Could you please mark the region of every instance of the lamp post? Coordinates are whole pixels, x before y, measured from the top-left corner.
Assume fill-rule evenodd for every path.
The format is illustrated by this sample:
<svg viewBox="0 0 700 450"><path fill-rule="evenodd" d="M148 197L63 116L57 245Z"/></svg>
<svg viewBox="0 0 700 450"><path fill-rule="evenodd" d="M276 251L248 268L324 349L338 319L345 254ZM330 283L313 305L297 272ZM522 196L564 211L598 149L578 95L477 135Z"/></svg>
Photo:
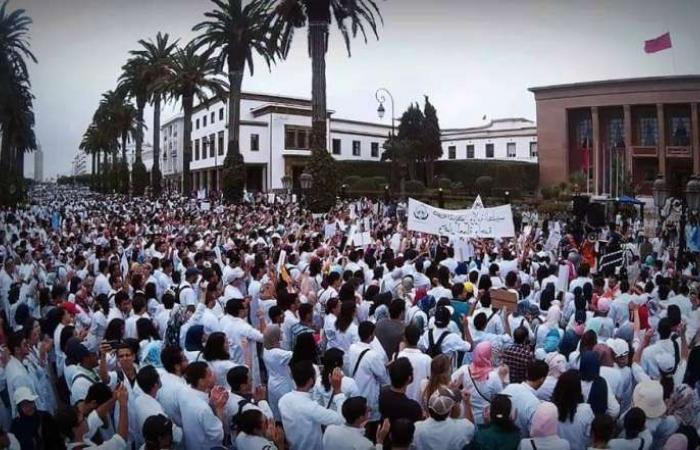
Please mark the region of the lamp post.
<svg viewBox="0 0 700 450"><path fill-rule="evenodd" d="M313 174L309 173L307 168L300 176L299 181L300 179L300 183L304 196L304 204L306 207L306 199L308 195L308 192L311 188L313 184Z"/></svg>
<svg viewBox="0 0 700 450"><path fill-rule="evenodd" d="M375 97L379 104L377 111L378 116L381 120L384 116L386 111L384 105L388 97L390 101L391 111L391 133L390 137L392 140L395 136L395 104L393 96L386 88L379 88L375 93ZM400 164L400 180L401 198L405 200L405 180L406 164L402 161Z"/></svg>
<svg viewBox="0 0 700 450"><path fill-rule="evenodd" d="M682 204L682 212L679 227L679 240L676 261L676 266L677 270L682 270L682 258L684 258L686 243L686 236L685 229L688 218L688 216L697 212L700 207L700 179L693 175L687 183L685 191L685 200Z"/></svg>
<svg viewBox="0 0 700 450"><path fill-rule="evenodd" d="M444 208L444 195L443 188L441 187L439 188L438 189L438 204L439 208Z"/></svg>
<svg viewBox="0 0 700 450"><path fill-rule="evenodd" d="M293 184L291 176L287 175L285 175L281 177L282 184L287 194L288 199L287 200L289 203L291 200L291 196L292 184Z"/></svg>
<svg viewBox="0 0 700 450"><path fill-rule="evenodd" d="M505 204L509 204L510 194L511 193L507 190L504 192Z"/></svg>
<svg viewBox="0 0 700 450"><path fill-rule="evenodd" d="M341 193L340 191L341 200L344 200L347 194L347 190L348 186L347 184L342 184L341 187Z"/></svg>
<svg viewBox="0 0 700 450"><path fill-rule="evenodd" d="M663 175L659 174L653 184L652 191L654 200L654 204L657 210L657 234L660 234L661 230L662 223L661 218L661 211L666 201L668 193L668 189Z"/></svg>

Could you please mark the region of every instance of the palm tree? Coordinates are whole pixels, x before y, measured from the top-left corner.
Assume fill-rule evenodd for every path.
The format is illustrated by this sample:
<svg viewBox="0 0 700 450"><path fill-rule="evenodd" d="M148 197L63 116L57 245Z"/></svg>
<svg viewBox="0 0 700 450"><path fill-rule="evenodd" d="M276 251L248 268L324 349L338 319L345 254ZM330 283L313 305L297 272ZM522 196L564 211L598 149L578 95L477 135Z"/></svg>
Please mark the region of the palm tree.
<svg viewBox="0 0 700 450"><path fill-rule="evenodd" d="M120 109L124 102L124 99L120 92L109 90L103 94L98 107L93 117L93 122L99 132L101 147L107 156L111 154L111 185L113 190L123 192L128 191L128 166L125 160L125 142L122 146L122 152L124 157L119 165L118 151L119 149L118 140L122 135L120 119ZM126 167L127 171L123 171Z"/></svg>
<svg viewBox="0 0 700 450"><path fill-rule="evenodd" d="M383 21L375 0L277 0L276 12L278 20L273 27L273 40L279 44L279 51L283 57L287 57L293 38L295 29L304 27L308 21L308 46L312 64L312 123L311 146L312 154L309 169L314 178L311 202L311 207L317 211L326 210L334 205L337 185L334 161L327 151L326 132L327 109L326 104L326 65L325 58L328 47L329 26L333 18L344 39L347 51L350 56L350 39L356 37L359 32L367 42L367 32L371 31L378 40L377 28Z"/></svg>
<svg viewBox="0 0 700 450"><path fill-rule="evenodd" d="M136 101L138 130L135 140L135 159L132 169L132 187L135 195L142 195L148 182L147 178L148 174L142 159L142 146L144 122L143 118L145 106L149 102L151 95L151 81L149 78L149 66L145 58L138 56L129 59L123 67L117 88L119 95L123 97L132 98Z"/></svg>
<svg viewBox="0 0 700 450"><path fill-rule="evenodd" d="M30 89L27 61L37 62L35 57L29 49L28 32L32 21L23 9L7 11L8 0L0 5L0 129L2 130L0 152L0 171L3 175L0 202L9 204L18 201L22 192L23 178L23 160L25 152L36 149L36 141L34 130L33 96Z"/></svg>
<svg viewBox="0 0 700 450"><path fill-rule="evenodd" d="M161 103L163 99L163 93L154 89L160 79L164 78L168 73L168 63L177 45L178 40L169 43L169 34L163 34L158 32L154 41L149 39L148 41L140 40L138 42L144 49L136 50L129 52L134 56L143 59L146 63L146 72L145 76L150 94L150 99L153 105L153 166L151 176L151 182L154 193L157 195L161 192L161 174L159 166L160 146L160 125Z"/></svg>
<svg viewBox="0 0 700 450"><path fill-rule="evenodd" d="M80 150L91 156L91 164L92 168L91 175L91 187L93 190L97 188L96 182L99 178L99 157L101 149L99 139L99 131L94 123L91 123L83 135L79 147Z"/></svg>
<svg viewBox="0 0 700 450"><path fill-rule="evenodd" d="M227 152L224 164L224 197L230 201L241 201L245 180L245 165L240 150L239 134L240 130L240 107L242 83L246 65L252 77L254 71L253 54L256 53L263 58L269 67L274 60L275 50L271 40L272 36L270 31L274 18L272 11L273 0L254 0L242 7L242 0L210 0L216 5L216 9L205 13L206 20L194 26L193 31L203 32L196 39L197 43L221 50L217 58L218 68L222 71L226 63L228 70L227 75L230 89L228 99L228 133Z"/></svg>
<svg viewBox="0 0 700 450"><path fill-rule="evenodd" d="M206 102L210 93L223 100L227 95L228 84L220 77L219 63L211 57L215 49L211 48L198 53L200 46L194 42L190 42L183 48L178 48L170 59L167 76L155 83L154 88L163 93L167 93L167 98L175 100L181 100L184 114L184 125L183 138L184 142L182 194L190 195L192 184L190 165L192 154L192 143L191 139L192 125L192 115L195 97L202 103Z"/></svg>

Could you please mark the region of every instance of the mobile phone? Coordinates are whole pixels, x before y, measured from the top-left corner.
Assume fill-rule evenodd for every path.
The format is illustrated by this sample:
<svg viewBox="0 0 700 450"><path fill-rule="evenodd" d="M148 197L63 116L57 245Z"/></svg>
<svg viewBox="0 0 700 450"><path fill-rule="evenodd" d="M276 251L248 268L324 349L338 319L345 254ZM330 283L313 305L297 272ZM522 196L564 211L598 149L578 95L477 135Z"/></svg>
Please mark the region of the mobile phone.
<svg viewBox="0 0 700 450"><path fill-rule="evenodd" d="M106 342L110 347L113 350L119 347L122 343L122 341L120 340L110 340Z"/></svg>

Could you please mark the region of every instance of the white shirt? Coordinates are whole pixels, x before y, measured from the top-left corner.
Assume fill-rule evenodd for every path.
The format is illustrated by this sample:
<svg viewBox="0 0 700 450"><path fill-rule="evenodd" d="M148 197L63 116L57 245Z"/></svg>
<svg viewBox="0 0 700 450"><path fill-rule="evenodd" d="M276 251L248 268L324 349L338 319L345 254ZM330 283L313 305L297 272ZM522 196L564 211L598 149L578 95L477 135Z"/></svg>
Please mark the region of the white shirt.
<svg viewBox="0 0 700 450"><path fill-rule="evenodd" d="M156 398L162 407L165 414L167 416L177 425L181 427L182 425L182 421L178 397L179 391L188 388L183 378L170 373L162 369L158 369L161 382L161 387L158 391Z"/></svg>
<svg viewBox="0 0 700 450"><path fill-rule="evenodd" d="M474 381L470 375L468 365L464 365L452 373L451 379L454 381L461 380L464 390L469 390L471 397L471 402L474 419L477 425L484 424L484 419L483 414L486 407L488 406L494 395L498 394L503 388L503 384L496 370L492 370L484 381Z"/></svg>
<svg viewBox="0 0 700 450"><path fill-rule="evenodd" d="M370 410L370 420L379 420L378 401L380 390L383 385L389 384L389 379L386 367L382 355L370 344L358 342L350 346L347 355L346 373L355 380L359 391L359 395L367 399L367 403ZM358 366L359 355L365 352ZM357 364L357 371L353 372Z"/></svg>
<svg viewBox="0 0 700 450"><path fill-rule="evenodd" d="M284 318L283 322L281 326L282 336L282 348L288 350L293 350L291 347L291 342L292 338L291 327L295 324L299 322L298 318L293 312L289 310L285 310L284 314Z"/></svg>
<svg viewBox="0 0 700 450"><path fill-rule="evenodd" d="M516 416L515 423L519 427L521 436L529 436L529 433L531 420L540 402L536 395L536 391L526 382L515 384L510 384L503 389L502 394L511 396L511 402L515 410Z"/></svg>
<svg viewBox="0 0 700 450"><path fill-rule="evenodd" d="M222 423L214 413L212 408L209 404L209 400L207 394L198 390L186 386L178 392L178 400L180 411L187 413L182 415L182 421L183 433L185 437L185 448L190 449L205 449L217 446L221 446L224 438L224 431Z"/></svg>
<svg viewBox="0 0 700 450"><path fill-rule="evenodd" d="M245 364L246 362L241 344L242 339L246 339L250 341L258 342L262 342L263 336L261 332L253 327L245 320L239 317L234 317L226 313L220 320L219 323L221 331L225 333L228 339L229 349L228 349L231 360L239 364Z"/></svg>
<svg viewBox="0 0 700 450"><path fill-rule="evenodd" d="M327 342L327 348L337 348L346 353L353 343L359 342L358 326L352 322L344 332L336 328L332 336L330 336Z"/></svg>
<svg viewBox="0 0 700 450"><path fill-rule="evenodd" d="M467 445L473 439L475 432L475 427L471 422L465 419L454 419L449 417L442 421L437 421L431 418L416 423L413 444L417 449L426 450L461 449Z"/></svg>
<svg viewBox="0 0 700 450"><path fill-rule="evenodd" d="M621 438L609 440L608 445L610 450L639 450L643 439L643 445L640 450L649 450L653 440L650 432L645 429L635 439L624 439L624 431L621 435Z"/></svg>
<svg viewBox="0 0 700 450"><path fill-rule="evenodd" d="M323 448L329 450L364 450L375 449L374 444L364 436L365 428L358 428L345 424L341 425L331 425L327 427L323 436Z"/></svg>
<svg viewBox="0 0 700 450"><path fill-rule="evenodd" d="M340 426L344 421L340 413L321 406L312 399L310 393L295 390L284 395L279 402L279 407L287 441L290 443L290 450L323 450L321 427L335 424ZM335 405L338 412L346 397L341 393L333 397Z"/></svg>
<svg viewBox="0 0 700 450"><path fill-rule="evenodd" d="M558 436L570 442L571 450L586 450L590 442L591 435L590 430L590 426L594 418L593 411L588 403L579 403L574 416L573 421L569 421L569 416L565 422L558 421Z"/></svg>
<svg viewBox="0 0 700 450"><path fill-rule="evenodd" d="M418 343L418 347L424 351L427 351L429 346L429 333L433 333L433 342L437 343L443 333L448 333L442 342L441 347L442 353L451 356L451 354L460 351L467 352L471 350L471 345L462 339L458 334L449 332L448 328L433 328L435 329L428 330L422 335Z"/></svg>
<svg viewBox="0 0 700 450"><path fill-rule="evenodd" d="M243 433L239 433L235 439L235 448L238 450L277 450L276 445L267 439L260 436L250 435Z"/></svg>
<svg viewBox="0 0 700 450"><path fill-rule="evenodd" d="M548 437L528 439L522 439L517 450L534 450L535 448L538 450L570 450L570 446L569 442L557 436L548 436ZM533 447L533 440L535 445Z"/></svg>
<svg viewBox="0 0 700 450"><path fill-rule="evenodd" d="M143 444L143 437L142 432L144 423L148 417L161 414L167 416L159 402L149 394L142 394L135 399L133 403L134 407L134 412L130 411L130 415L134 414L136 418L135 421L137 428L136 432L139 440L138 440L137 445ZM181 442L182 438L182 431L179 427L175 426L173 428L173 440L176 442Z"/></svg>
<svg viewBox="0 0 700 450"><path fill-rule="evenodd" d="M181 305L185 306L192 306L197 304L197 295L195 290L189 282L185 281L181 283L179 293L179 300Z"/></svg>
<svg viewBox="0 0 700 450"><path fill-rule="evenodd" d="M109 295L111 290L111 286L109 283L108 277L102 273L99 273L95 279L93 290L93 297L97 298L96 297L101 294Z"/></svg>
<svg viewBox="0 0 700 450"><path fill-rule="evenodd" d="M397 358L406 357L410 362L413 369L413 380L406 388L406 392L405 393L407 397L420 403L421 382L425 379L429 378L432 359L426 354L419 349L415 348L406 348L398 353Z"/></svg>

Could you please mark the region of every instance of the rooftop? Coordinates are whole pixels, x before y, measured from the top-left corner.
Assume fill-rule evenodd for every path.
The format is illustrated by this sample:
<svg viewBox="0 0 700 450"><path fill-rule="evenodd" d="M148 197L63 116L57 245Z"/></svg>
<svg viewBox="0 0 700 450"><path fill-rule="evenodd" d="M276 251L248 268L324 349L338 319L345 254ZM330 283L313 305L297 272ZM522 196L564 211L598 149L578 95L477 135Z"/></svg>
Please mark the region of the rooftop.
<svg viewBox="0 0 700 450"><path fill-rule="evenodd" d="M700 75L696 74L688 74L684 75L662 76L615 79L587 81L563 84L531 87L528 90L534 93L550 90L593 87L623 85L624 84L651 83L657 83L662 84L667 83L690 82L700 82Z"/></svg>

